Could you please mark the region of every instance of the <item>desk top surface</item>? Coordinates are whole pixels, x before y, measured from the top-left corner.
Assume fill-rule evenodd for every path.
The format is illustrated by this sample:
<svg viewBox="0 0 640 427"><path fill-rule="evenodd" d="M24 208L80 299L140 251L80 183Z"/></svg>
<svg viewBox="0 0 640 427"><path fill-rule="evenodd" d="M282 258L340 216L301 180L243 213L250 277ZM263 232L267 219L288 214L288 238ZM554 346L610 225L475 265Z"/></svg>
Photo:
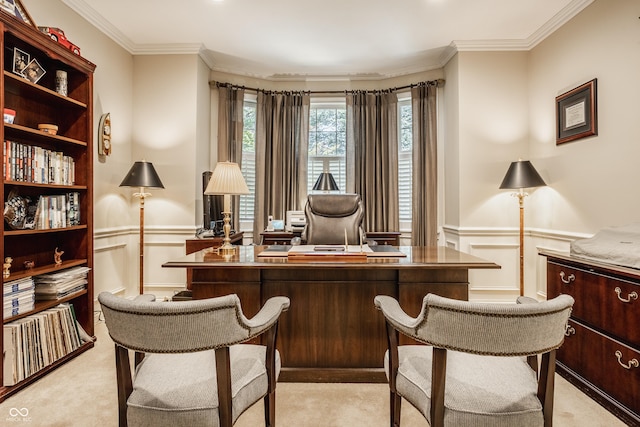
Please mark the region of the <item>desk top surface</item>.
<svg viewBox="0 0 640 427"><path fill-rule="evenodd" d="M308 268L418 268L433 269L446 267L451 268L501 268L498 264L472 255L449 248L440 246L432 247L421 247L401 246L397 249L407 256L398 258L394 257L367 258L366 262L355 262L330 260L326 261L290 262L287 257L258 257L258 254L269 246L238 246L235 254L227 257L218 254L211 248L192 253L181 258L164 263L162 267L197 268L295 268L301 269Z"/></svg>

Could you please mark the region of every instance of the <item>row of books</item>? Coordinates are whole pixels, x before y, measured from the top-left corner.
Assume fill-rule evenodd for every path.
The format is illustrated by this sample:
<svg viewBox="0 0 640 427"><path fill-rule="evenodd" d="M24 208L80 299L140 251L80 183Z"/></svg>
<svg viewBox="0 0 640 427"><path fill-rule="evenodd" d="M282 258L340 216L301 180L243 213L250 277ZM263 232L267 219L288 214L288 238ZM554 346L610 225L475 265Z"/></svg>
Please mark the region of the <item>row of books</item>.
<svg viewBox="0 0 640 427"><path fill-rule="evenodd" d="M4 337L3 386L9 386L14 385L79 348L82 343L72 304L62 304L55 307L4 325Z"/></svg>
<svg viewBox="0 0 640 427"><path fill-rule="evenodd" d="M62 298L68 295L79 291L85 288L87 283L88 267L79 266L53 273L34 276L35 290L35 299L39 301L42 300L53 300Z"/></svg>
<svg viewBox="0 0 640 427"><path fill-rule="evenodd" d="M28 275L28 277L7 282L3 284L3 319L5 319L34 310L35 298L35 283L32 277Z"/></svg>
<svg viewBox="0 0 640 427"><path fill-rule="evenodd" d="M35 229L48 229L63 228L76 225L80 225L80 196L79 192L70 192L62 195L43 195L39 196L35 211L35 215L34 219Z"/></svg>
<svg viewBox="0 0 640 427"><path fill-rule="evenodd" d="M3 169L3 174L6 181L16 181L46 184L74 185L75 181L75 164L73 158L65 155L61 152L49 150L41 147L29 145L7 140L5 140L3 147L4 158Z"/></svg>

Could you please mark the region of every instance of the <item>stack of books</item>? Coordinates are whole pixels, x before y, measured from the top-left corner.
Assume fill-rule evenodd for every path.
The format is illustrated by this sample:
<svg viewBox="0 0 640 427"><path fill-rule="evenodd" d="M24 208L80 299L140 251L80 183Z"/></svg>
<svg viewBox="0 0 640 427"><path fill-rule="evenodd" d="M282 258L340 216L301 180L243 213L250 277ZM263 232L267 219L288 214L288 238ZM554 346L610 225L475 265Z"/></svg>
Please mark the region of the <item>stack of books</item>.
<svg viewBox="0 0 640 427"><path fill-rule="evenodd" d="M77 349L82 345L72 304L62 304L55 307L4 325L4 337L3 386L10 386L14 385Z"/></svg>
<svg viewBox="0 0 640 427"><path fill-rule="evenodd" d="M35 288L35 296L36 300L56 300L86 288L87 282L88 267L79 266L53 273L34 276Z"/></svg>
<svg viewBox="0 0 640 427"><path fill-rule="evenodd" d="M35 298L34 285L34 279L31 276L20 279L3 283L3 319L7 319L14 316L25 313L34 309Z"/></svg>

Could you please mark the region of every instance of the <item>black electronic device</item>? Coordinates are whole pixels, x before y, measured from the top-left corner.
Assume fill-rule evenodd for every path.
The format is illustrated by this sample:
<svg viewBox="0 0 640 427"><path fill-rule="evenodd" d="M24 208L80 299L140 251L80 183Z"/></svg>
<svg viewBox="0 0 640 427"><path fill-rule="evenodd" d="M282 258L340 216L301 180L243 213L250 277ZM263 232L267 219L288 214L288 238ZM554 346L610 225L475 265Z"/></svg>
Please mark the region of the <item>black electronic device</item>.
<svg viewBox="0 0 640 427"><path fill-rule="evenodd" d="M224 207L223 195L205 195L204 193L210 180L212 175L212 171L205 171L202 175L203 207L203 229L210 230L214 236L224 235L223 226L223 216L222 212Z"/></svg>

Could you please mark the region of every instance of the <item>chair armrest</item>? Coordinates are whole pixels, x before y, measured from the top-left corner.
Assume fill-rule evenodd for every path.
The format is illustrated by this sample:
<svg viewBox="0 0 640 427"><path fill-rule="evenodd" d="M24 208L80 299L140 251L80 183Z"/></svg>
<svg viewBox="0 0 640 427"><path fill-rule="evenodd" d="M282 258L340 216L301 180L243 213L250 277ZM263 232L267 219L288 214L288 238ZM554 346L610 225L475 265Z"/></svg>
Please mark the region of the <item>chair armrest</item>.
<svg viewBox="0 0 640 427"><path fill-rule="evenodd" d="M524 296L519 296L516 301L517 304L535 304L539 302L535 299L530 297Z"/></svg>
<svg viewBox="0 0 640 427"><path fill-rule="evenodd" d="M374 304L383 314L388 323L389 323L398 331L410 336L415 336L415 328L420 324L421 320L424 315L424 311L422 311L417 318L413 318L405 313L400 306L397 300L391 297L382 295L379 295L374 298Z"/></svg>
<svg viewBox="0 0 640 427"><path fill-rule="evenodd" d="M250 319L247 319L245 324L250 330L250 336L258 335L271 327L278 319L281 313L288 310L290 305L290 301L288 297L279 296L277 297L273 297L268 299L258 313Z"/></svg>

